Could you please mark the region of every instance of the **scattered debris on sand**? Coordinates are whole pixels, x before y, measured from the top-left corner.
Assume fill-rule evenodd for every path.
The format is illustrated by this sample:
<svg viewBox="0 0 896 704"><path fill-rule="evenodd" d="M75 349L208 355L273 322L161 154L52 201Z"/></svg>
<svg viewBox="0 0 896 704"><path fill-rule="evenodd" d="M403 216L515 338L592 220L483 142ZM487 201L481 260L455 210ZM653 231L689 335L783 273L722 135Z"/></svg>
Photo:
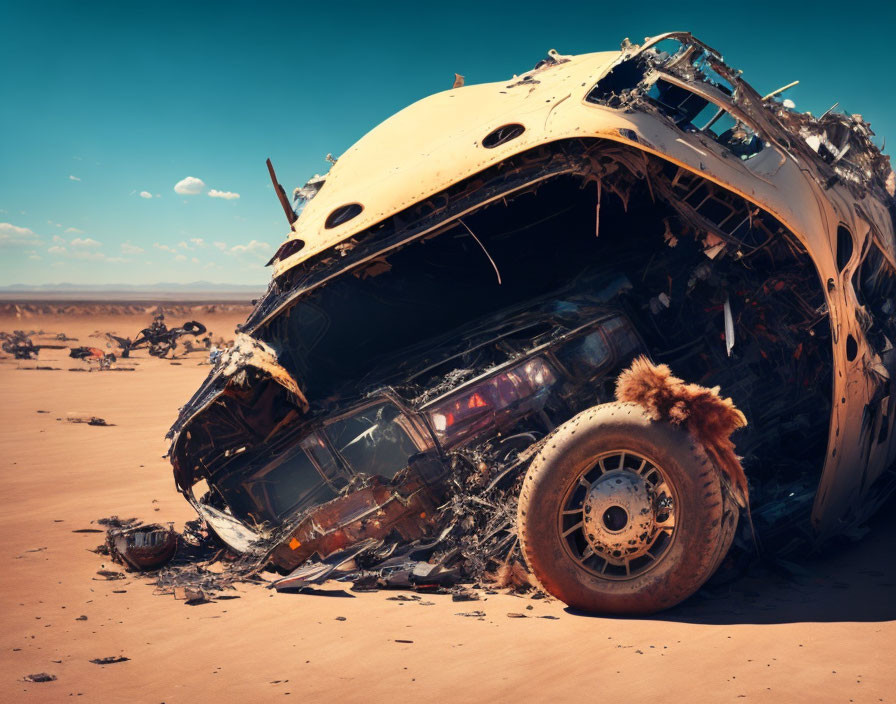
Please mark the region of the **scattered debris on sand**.
<svg viewBox="0 0 896 704"><path fill-rule="evenodd" d="M95 664L102 665L114 664L123 662L130 661L130 658L123 656L111 656L109 657L95 658L90 660L90 662Z"/></svg>
<svg viewBox="0 0 896 704"><path fill-rule="evenodd" d="M93 426L99 426L108 427L116 425L111 423L100 417L94 416L81 416L71 415L66 418L66 422L77 424L85 424Z"/></svg>
<svg viewBox="0 0 896 704"><path fill-rule="evenodd" d="M172 527L165 527L159 524L153 525L113 529L108 534L107 544L110 554L116 562L126 564L136 570L148 570L156 568L168 562L173 556L177 548L178 538Z"/></svg>
<svg viewBox="0 0 896 704"><path fill-rule="evenodd" d="M36 334L32 331L28 333L21 330L17 330L12 333L0 332L0 349L7 353L13 355L14 359L25 360L36 359L41 349L64 349L65 345L60 345L34 344L30 336Z"/></svg>
<svg viewBox="0 0 896 704"><path fill-rule="evenodd" d="M102 569L97 571L97 575L101 577L106 581L111 581L127 579L124 573L111 570Z"/></svg>
<svg viewBox="0 0 896 704"><path fill-rule="evenodd" d="M113 365L117 360L117 356L95 347L80 346L82 347L71 348L69 356L74 359L79 359L88 363L95 363L99 371L105 371L113 369Z"/></svg>
<svg viewBox="0 0 896 704"><path fill-rule="evenodd" d="M205 325L196 321L187 321L182 326L169 329L164 322L165 316L163 310L158 310L151 325L141 330L134 339L118 337L107 332L107 337L119 345L122 357L128 357L131 351L145 346L152 357L164 357L170 353L173 357L180 338L189 335L196 337L203 335L207 332ZM211 348L211 339L207 337L206 349ZM188 351L193 349L192 342Z"/></svg>

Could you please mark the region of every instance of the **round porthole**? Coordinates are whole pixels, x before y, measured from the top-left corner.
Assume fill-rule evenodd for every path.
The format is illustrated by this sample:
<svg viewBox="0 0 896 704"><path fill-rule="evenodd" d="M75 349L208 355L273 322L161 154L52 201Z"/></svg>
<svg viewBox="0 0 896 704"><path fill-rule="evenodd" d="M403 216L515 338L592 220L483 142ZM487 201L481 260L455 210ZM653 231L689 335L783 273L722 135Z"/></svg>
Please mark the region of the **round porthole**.
<svg viewBox="0 0 896 704"><path fill-rule="evenodd" d="M354 218L363 211L363 206L358 203L351 203L337 208L330 213L325 222L325 228L331 229L343 224Z"/></svg>
<svg viewBox="0 0 896 704"><path fill-rule="evenodd" d="M482 143L483 148L491 149L497 147L518 137L525 131L525 127L517 123L511 123L500 127L494 130L484 137Z"/></svg>

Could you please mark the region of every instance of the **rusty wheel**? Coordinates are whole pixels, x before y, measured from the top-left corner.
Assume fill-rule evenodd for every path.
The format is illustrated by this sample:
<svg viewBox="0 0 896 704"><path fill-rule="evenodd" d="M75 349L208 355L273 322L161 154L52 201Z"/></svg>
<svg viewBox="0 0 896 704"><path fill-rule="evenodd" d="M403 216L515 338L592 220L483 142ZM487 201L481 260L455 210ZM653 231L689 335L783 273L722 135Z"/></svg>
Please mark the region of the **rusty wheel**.
<svg viewBox="0 0 896 704"><path fill-rule="evenodd" d="M518 525L524 557L544 589L571 606L590 611L628 614L649 613L673 606L692 594L712 575L731 543L738 518L737 508L717 470L702 449L684 430L663 422L653 422L636 404L612 403L592 408L559 427L550 437L529 468L520 497Z"/></svg>

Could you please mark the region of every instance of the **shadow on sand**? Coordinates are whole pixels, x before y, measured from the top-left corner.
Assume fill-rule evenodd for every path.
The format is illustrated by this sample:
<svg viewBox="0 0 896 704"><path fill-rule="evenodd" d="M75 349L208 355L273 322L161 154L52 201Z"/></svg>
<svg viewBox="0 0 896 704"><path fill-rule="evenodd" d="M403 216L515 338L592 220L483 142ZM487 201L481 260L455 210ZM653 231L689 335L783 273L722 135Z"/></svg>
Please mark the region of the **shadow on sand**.
<svg viewBox="0 0 896 704"><path fill-rule="evenodd" d="M648 617L653 620L712 625L753 624L776 624L802 622L879 622L896 620L896 523L890 518L896 509L896 500L890 499L871 521L869 531L861 540L850 543L835 543L820 554L802 559L788 555L788 560L798 564L785 567L768 558L763 565L751 568L745 575L723 586L708 586L676 608ZM589 615L567 608L568 613L584 616Z"/></svg>

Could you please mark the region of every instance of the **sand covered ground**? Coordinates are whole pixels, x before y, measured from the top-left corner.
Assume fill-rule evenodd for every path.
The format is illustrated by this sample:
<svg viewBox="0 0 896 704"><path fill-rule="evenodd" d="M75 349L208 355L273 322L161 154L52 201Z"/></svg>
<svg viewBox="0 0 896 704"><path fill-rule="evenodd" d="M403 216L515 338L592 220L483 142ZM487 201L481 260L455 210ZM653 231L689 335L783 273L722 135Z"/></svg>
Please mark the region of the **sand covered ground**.
<svg viewBox="0 0 896 704"><path fill-rule="evenodd" d="M4 505L0 515L0 702L27 701L166 702L329 700L344 702L417 701L746 701L883 702L896 700L896 579L894 502L885 507L863 539L802 563L803 571L757 570L732 584L702 592L675 610L646 619L617 619L571 614L560 602L483 593L480 602L453 602L448 595L396 600L400 592L352 593L331 582L321 594L280 594L256 585L239 585L232 599L190 606L169 596L158 596L139 574L108 582L96 573L103 568L122 570L91 551L105 536L74 531L97 528L96 519L112 515L180 525L194 514L173 486L164 436L176 413L208 372L199 353L172 362L134 353L134 372L88 373L67 371L88 365L68 358L68 350L44 350L38 362L0 359L0 444ZM89 335L97 330L132 335L152 321L147 309L77 311L50 308L5 310L0 330L39 329L80 338L69 345L105 346ZM227 338L249 309L219 308L194 312L186 308L165 320L172 326L194 317ZM108 428L67 421L77 416L105 418ZM45 671L57 680L30 684L24 676ZM115 656L129 660L100 666L90 660ZM58 372L28 369L37 365L59 367Z"/></svg>

